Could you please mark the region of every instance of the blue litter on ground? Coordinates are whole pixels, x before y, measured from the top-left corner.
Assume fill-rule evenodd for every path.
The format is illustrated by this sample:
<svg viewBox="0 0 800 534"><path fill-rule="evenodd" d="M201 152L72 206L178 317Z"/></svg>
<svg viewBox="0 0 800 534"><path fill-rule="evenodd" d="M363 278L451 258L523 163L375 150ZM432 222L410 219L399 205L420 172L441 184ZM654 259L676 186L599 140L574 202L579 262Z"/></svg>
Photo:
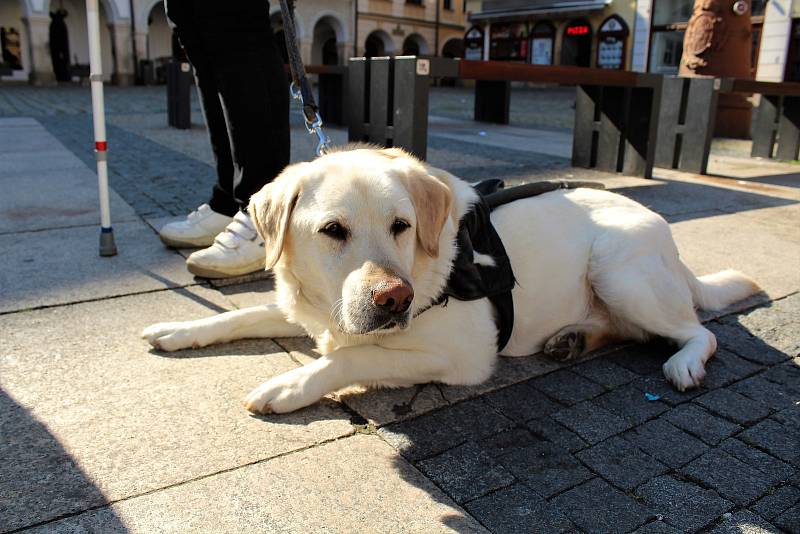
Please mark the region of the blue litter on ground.
<svg viewBox="0 0 800 534"><path fill-rule="evenodd" d="M649 401L656 401L660 399L661 397L658 395L652 394L648 392L645 392L644 394L646 399Z"/></svg>

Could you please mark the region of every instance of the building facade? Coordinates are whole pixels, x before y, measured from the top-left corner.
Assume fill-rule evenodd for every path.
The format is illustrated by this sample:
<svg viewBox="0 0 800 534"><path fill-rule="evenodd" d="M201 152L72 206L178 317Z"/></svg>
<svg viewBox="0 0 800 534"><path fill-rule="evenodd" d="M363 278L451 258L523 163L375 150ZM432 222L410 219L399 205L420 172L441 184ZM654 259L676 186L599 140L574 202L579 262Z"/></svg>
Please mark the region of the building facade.
<svg viewBox="0 0 800 534"><path fill-rule="evenodd" d="M85 0L0 0L0 43L2 47L2 60L0 64L0 80L14 80L49 85L61 81L76 80L87 74L89 62L85 4ZM143 75L143 67L165 60L172 54L172 36L164 11L163 0L100 0L101 44L103 51L103 73L107 81L122 85L130 84ZM355 28L355 0L296 0L297 34L303 59L309 63L344 63L354 50ZM273 27L282 39L282 20L277 0L270 2Z"/></svg>
<svg viewBox="0 0 800 534"><path fill-rule="evenodd" d="M683 48L683 38L694 4L694 0L482 0L470 0L468 18L470 26L465 35L465 57L472 59L510 60L536 64L569 65L629 70L677 75ZM751 62L753 77L771 81L800 80L800 0L751 0L750 18L753 42Z"/></svg>
<svg viewBox="0 0 800 534"><path fill-rule="evenodd" d="M356 13L358 34L357 45L353 52L355 56L369 56L417 55L430 56L462 57L466 15L465 0L358 0Z"/></svg>

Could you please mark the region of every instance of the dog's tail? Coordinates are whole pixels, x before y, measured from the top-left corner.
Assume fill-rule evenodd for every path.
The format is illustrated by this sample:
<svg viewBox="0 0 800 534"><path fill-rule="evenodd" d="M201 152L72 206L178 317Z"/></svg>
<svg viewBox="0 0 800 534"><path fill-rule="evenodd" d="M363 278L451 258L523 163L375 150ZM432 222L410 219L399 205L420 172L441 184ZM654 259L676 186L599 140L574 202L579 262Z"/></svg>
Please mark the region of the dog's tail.
<svg viewBox="0 0 800 534"><path fill-rule="evenodd" d="M689 283L695 306L703 310L715 311L723 309L733 303L744 299L762 290L755 281L739 271L728 269L712 274L697 277L684 265L687 279Z"/></svg>

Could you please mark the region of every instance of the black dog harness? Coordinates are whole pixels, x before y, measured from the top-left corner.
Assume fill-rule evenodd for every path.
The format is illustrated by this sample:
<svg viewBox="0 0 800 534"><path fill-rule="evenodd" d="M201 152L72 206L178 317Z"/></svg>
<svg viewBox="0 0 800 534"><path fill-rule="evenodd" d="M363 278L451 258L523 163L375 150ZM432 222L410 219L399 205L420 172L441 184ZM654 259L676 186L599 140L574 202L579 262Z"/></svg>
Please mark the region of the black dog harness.
<svg viewBox="0 0 800 534"><path fill-rule="evenodd" d="M456 239L457 252L449 278L440 296L428 307L421 310L417 315L434 306L446 304L450 297L466 302L487 297L495 309L495 320L498 332L497 346L499 352L505 347L511 336L514 320L512 290L516 283L512 268L501 239L491 222L490 213L499 206L518 200L561 189L589 188L604 189L604 185L593 182L569 181L542 181L504 189L502 180L492 179L473 185L480 198L461 219ZM475 262L475 253L490 256L495 265L483 265Z"/></svg>

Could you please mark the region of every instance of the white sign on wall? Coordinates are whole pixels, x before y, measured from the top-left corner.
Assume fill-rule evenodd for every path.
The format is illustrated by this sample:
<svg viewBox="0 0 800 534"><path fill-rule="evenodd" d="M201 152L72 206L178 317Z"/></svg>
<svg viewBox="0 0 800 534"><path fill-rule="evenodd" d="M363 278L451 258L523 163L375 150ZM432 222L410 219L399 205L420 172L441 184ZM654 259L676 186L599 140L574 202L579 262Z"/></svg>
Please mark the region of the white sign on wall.
<svg viewBox="0 0 800 534"><path fill-rule="evenodd" d="M552 64L552 54L553 42L552 38L547 37L545 38L535 38L531 40L531 63L537 65L548 65Z"/></svg>

